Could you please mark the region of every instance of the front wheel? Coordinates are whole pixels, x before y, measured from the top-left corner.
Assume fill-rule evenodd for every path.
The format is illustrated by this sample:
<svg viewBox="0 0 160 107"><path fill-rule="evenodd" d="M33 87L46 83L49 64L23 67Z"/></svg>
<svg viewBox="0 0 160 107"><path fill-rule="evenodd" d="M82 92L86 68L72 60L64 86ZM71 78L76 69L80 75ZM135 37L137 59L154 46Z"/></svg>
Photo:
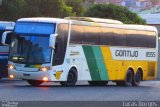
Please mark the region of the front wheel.
<svg viewBox="0 0 160 107"><path fill-rule="evenodd" d="M71 68L68 74L67 81L62 82L64 81L60 82L60 84L63 86L75 86L76 83L78 78L77 71L73 68Z"/></svg>
<svg viewBox="0 0 160 107"><path fill-rule="evenodd" d="M44 81L32 80L27 80L28 83L32 86L40 86L43 82Z"/></svg>

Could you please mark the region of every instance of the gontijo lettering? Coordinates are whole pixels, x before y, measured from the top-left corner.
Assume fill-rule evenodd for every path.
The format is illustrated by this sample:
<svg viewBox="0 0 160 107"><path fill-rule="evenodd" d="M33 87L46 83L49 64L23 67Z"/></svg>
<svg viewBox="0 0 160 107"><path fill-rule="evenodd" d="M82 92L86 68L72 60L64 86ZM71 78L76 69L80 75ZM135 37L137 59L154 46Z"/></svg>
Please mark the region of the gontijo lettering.
<svg viewBox="0 0 160 107"><path fill-rule="evenodd" d="M138 57L138 51L124 50L116 50L115 53L116 56L125 57Z"/></svg>

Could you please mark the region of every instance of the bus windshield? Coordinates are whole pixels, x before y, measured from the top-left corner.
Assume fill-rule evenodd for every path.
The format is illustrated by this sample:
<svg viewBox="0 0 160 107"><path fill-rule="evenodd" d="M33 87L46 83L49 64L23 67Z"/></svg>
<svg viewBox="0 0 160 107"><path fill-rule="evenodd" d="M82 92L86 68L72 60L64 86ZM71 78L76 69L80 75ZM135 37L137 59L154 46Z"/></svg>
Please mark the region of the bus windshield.
<svg viewBox="0 0 160 107"><path fill-rule="evenodd" d="M39 35L35 36L31 35L14 35L14 36L11 43L10 54L10 61L12 61L16 63L34 64L39 64L50 63L51 57L51 48L49 48L49 35L47 36Z"/></svg>

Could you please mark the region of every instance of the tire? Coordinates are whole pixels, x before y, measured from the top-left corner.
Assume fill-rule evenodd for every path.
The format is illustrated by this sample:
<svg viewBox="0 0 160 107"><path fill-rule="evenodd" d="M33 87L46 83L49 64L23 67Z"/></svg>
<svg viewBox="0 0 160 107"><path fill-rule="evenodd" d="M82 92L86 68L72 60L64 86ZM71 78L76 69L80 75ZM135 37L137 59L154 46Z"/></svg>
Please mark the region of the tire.
<svg viewBox="0 0 160 107"><path fill-rule="evenodd" d="M126 77L124 81L116 81L116 84L119 86L132 86L133 74L131 70L129 68L126 74Z"/></svg>
<svg viewBox="0 0 160 107"><path fill-rule="evenodd" d="M89 84L93 86L104 86L108 84L108 81L88 81Z"/></svg>
<svg viewBox="0 0 160 107"><path fill-rule="evenodd" d="M32 80L27 80L28 83L32 86L40 86L43 82L44 81Z"/></svg>
<svg viewBox="0 0 160 107"><path fill-rule="evenodd" d="M77 71L73 68L71 68L68 74L67 81L61 82L59 83L63 86L75 86L78 78Z"/></svg>
<svg viewBox="0 0 160 107"><path fill-rule="evenodd" d="M134 86L139 86L142 79L142 72L138 69L133 79L132 84Z"/></svg>

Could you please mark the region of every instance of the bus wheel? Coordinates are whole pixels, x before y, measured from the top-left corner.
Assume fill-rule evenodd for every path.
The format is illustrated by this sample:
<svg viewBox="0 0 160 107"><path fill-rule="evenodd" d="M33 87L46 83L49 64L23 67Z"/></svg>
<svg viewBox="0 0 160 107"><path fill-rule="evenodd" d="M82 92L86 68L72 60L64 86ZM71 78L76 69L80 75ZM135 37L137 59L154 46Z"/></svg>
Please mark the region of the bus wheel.
<svg viewBox="0 0 160 107"><path fill-rule="evenodd" d="M77 71L73 68L71 68L68 74L68 76L67 81L61 82L59 83L63 86L75 86L75 85L77 81L78 76L77 75Z"/></svg>
<svg viewBox="0 0 160 107"><path fill-rule="evenodd" d="M40 86L43 82L44 81L32 80L27 80L28 83L32 86Z"/></svg>
<svg viewBox="0 0 160 107"><path fill-rule="evenodd" d="M88 81L89 84L93 86L104 86L108 84L108 81Z"/></svg>
<svg viewBox="0 0 160 107"><path fill-rule="evenodd" d="M124 81L116 81L116 84L119 86L131 86L132 84L133 74L131 70L129 69L127 72L126 77Z"/></svg>
<svg viewBox="0 0 160 107"><path fill-rule="evenodd" d="M135 76L134 77L132 83L133 86L139 86L142 78L141 79L142 75L142 72L138 69Z"/></svg>

